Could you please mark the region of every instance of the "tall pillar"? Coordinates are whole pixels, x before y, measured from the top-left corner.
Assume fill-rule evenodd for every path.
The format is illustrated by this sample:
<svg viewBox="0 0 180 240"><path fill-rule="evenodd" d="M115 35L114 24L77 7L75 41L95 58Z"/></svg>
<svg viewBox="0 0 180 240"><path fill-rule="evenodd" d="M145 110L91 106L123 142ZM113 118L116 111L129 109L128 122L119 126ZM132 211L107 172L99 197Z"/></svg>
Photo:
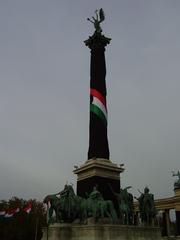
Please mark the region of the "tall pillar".
<svg viewBox="0 0 180 240"><path fill-rule="evenodd" d="M99 15L96 10L96 17L88 20L94 23L95 29L95 33L85 41L85 45L90 49L91 56L90 65L90 110L89 133L89 145L87 161L77 169L73 172L77 175L77 194L85 198L86 193L90 193L95 185L96 185L101 193L105 199L110 199L115 202L114 196L112 192L113 191L117 193L120 191L120 173L125 170L120 166L111 162L109 158L109 149L107 131L107 116L106 93L106 79L105 81L106 74L105 51L105 47L109 44L111 39L106 37L102 34L102 30L100 26L100 22L104 21L104 16L101 8Z"/></svg>
<svg viewBox="0 0 180 240"><path fill-rule="evenodd" d="M110 41L110 39L104 37L104 41L102 41L102 35L100 34L94 37L92 41L89 38L86 42L86 44L91 50L91 54L90 77L90 113L89 136L89 142L88 159L97 158L109 159L109 150L107 132L107 116L106 93L106 83L105 78L106 74L105 51L105 47Z"/></svg>

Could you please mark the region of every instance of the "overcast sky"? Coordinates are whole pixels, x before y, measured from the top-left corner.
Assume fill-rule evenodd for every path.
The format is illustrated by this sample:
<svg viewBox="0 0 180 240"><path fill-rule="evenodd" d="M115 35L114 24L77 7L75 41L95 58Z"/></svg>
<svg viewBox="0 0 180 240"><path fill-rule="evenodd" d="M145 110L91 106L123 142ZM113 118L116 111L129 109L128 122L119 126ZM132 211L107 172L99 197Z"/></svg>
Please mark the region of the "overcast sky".
<svg viewBox="0 0 180 240"><path fill-rule="evenodd" d="M93 26L85 19L94 15L94 10L102 7L107 15L102 27L105 35L112 38L111 44L106 49L108 119L108 131L111 160L115 163L124 163L126 170L121 176L122 188L132 184L132 193L138 196L137 188L141 190L147 185L156 198L168 197L173 195L173 184L175 180L172 176L171 171L180 169L180 55L180 0L153 0L149 1L141 0L78 0L74 1L66 0L0 0L0 7L0 173L0 199L7 199L13 196L25 198L36 198L40 200L46 195L61 190L66 181L71 182L76 186L76 177L73 173L73 166L82 164L87 160L88 142L89 108L89 89L90 51L83 43L93 32Z"/></svg>

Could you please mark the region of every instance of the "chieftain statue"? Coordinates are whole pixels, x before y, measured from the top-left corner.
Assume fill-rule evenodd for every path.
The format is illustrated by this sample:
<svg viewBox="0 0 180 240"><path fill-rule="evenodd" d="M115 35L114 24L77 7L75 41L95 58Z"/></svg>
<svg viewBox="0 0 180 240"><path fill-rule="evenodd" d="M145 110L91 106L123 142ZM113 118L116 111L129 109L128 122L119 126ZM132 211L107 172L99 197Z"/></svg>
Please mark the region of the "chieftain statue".
<svg viewBox="0 0 180 240"><path fill-rule="evenodd" d="M43 202L49 206L50 202L50 206L48 210L48 223L54 223L52 222L63 223L72 223L75 221L83 224L87 223L88 218L93 218L97 222L101 222L105 219L109 219L109 223L118 223L130 225L133 224L134 209L133 202L133 195L128 192L129 186L123 189L120 189L120 193L115 193L111 187L110 187L113 195L115 196L118 204L118 208L115 208L113 202L110 200L104 200L103 196L99 190L97 185L93 187L92 191L84 198L79 196L75 194L73 187L70 185L66 184L61 192L54 194L49 195L45 197ZM144 191L145 192L141 193L140 197L136 198L139 202L139 206L140 216L143 224L147 225L151 225L154 218L156 214L154 199L154 195L149 192L149 188L145 186ZM53 217L53 213L55 213L55 217Z"/></svg>
<svg viewBox="0 0 180 240"><path fill-rule="evenodd" d="M151 224L153 219L155 218L156 212L155 204L154 199L154 195L150 193L149 192L149 188L146 186L144 189L144 193L140 192L141 193L140 197L137 198L135 197L139 202L139 207L140 215L142 222L143 223L149 225Z"/></svg>
<svg viewBox="0 0 180 240"><path fill-rule="evenodd" d="M59 193L60 197L57 196L57 194L54 194L46 196L43 202L48 205L48 203L50 203L50 207L48 211L48 215L49 223L52 223L53 221L61 223L71 223L77 219L82 223L86 223L88 218L93 217L97 223L98 219L109 218L112 223L117 221L117 216L112 201L108 200L104 200L101 194L98 190L96 186L94 187L92 191L87 198L83 198L75 194L72 185L67 185L66 183L63 190ZM53 211L55 214L55 220L53 220Z"/></svg>
<svg viewBox="0 0 180 240"><path fill-rule="evenodd" d="M118 215L121 223L124 224L132 224L133 222L133 214L134 210L133 201L133 195L127 191L132 186L129 186L123 189L121 188L119 193L115 193L110 185L111 190L117 201L118 205Z"/></svg>

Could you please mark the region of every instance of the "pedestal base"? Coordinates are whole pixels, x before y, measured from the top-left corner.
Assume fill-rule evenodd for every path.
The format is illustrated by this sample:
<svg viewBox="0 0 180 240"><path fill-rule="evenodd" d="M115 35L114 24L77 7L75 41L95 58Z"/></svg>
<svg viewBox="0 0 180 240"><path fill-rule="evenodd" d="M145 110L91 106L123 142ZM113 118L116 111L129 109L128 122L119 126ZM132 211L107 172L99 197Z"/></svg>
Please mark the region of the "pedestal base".
<svg viewBox="0 0 180 240"><path fill-rule="evenodd" d="M74 170L74 173L77 174L77 195L82 196L80 197L85 197L92 191L94 186L97 186L102 195L105 200L112 200L116 206L116 203L112 191L119 193L120 189L120 173L124 171L123 167L118 167L117 164L112 163L110 160L97 158L98 159L91 159L87 161L81 166L78 169Z"/></svg>
<svg viewBox="0 0 180 240"><path fill-rule="evenodd" d="M151 227L142 227L128 226L122 225L100 224L84 225L64 224L54 224L49 227L48 232L48 239L47 236L47 229L44 229L43 233L43 237L42 240L96 240L162 240L162 239L159 228Z"/></svg>

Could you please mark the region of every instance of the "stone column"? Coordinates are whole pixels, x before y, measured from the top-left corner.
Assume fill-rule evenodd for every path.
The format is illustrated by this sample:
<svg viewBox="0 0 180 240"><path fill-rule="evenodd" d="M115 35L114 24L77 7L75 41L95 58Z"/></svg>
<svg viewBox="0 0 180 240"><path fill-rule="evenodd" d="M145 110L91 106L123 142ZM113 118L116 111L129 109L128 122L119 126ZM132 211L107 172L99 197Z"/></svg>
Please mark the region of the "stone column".
<svg viewBox="0 0 180 240"><path fill-rule="evenodd" d="M163 213L163 225L164 227L163 232L163 236L170 236L170 222L169 213L169 209L165 209L165 211Z"/></svg>
<svg viewBox="0 0 180 240"><path fill-rule="evenodd" d="M107 116L106 93L106 74L105 51L105 46L110 43L110 39L105 37L105 36L98 32L95 32L90 38L84 42L91 50L90 76L90 113L89 136L89 142L88 159L96 158L103 159L109 159L109 150L107 132Z"/></svg>
<svg viewBox="0 0 180 240"><path fill-rule="evenodd" d="M169 209L167 209L166 211L165 209L166 220L167 234L167 236L170 236L170 220L169 213Z"/></svg>
<svg viewBox="0 0 180 240"><path fill-rule="evenodd" d="M139 225L139 212L137 210L134 214L134 225Z"/></svg>
<svg viewBox="0 0 180 240"><path fill-rule="evenodd" d="M176 211L176 235L180 236L180 211Z"/></svg>
<svg viewBox="0 0 180 240"><path fill-rule="evenodd" d="M156 222L159 228L160 226L161 228L162 220L162 211L158 211L158 213L156 215Z"/></svg>

